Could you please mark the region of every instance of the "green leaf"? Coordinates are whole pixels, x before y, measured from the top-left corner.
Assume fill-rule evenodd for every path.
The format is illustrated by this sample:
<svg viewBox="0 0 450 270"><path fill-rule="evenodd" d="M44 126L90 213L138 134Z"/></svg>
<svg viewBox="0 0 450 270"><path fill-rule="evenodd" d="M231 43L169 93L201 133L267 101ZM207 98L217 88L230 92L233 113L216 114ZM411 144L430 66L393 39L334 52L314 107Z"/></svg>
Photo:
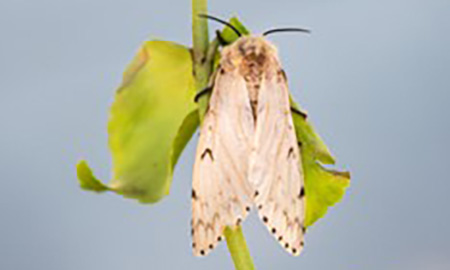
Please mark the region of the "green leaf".
<svg viewBox="0 0 450 270"><path fill-rule="evenodd" d="M224 27L224 28L221 33L222 38L228 43L230 44L237 40L239 38L235 32L229 27ZM232 17L229 21L229 23L235 27L243 36L245 35L249 35L250 33L246 27L241 23L237 17Z"/></svg>
<svg viewBox="0 0 450 270"><path fill-rule="evenodd" d="M199 126L200 122L198 110L194 110L186 117L181 126L178 133L173 145L172 150L173 150L172 154L171 167L173 171L178 159L186 145L189 141L193 134Z"/></svg>
<svg viewBox="0 0 450 270"><path fill-rule="evenodd" d="M328 208L332 206L342 199L346 189L350 183L350 174L347 172L340 172L324 168L320 163L327 164L335 164L335 160L328 149L324 142L304 116L308 115L291 99L291 106L298 111L302 112L303 116L297 113L292 114L297 137L302 146L302 162L305 180L306 208L306 217L305 226L308 227L312 225L326 214Z"/></svg>
<svg viewBox="0 0 450 270"><path fill-rule="evenodd" d="M325 215L329 207L334 205L342 199L346 189L350 183L350 176L349 172L341 172L327 169L323 167L316 161L312 159L312 155L308 154L306 150L302 150L302 161L304 170L305 180L306 208L306 217L305 226L308 227L314 224L319 219Z"/></svg>
<svg viewBox="0 0 450 270"><path fill-rule="evenodd" d="M312 155L314 159L316 159L324 164L335 164L335 160L334 158L321 138L315 131L311 123L301 115L293 112L293 119L297 137L300 142L302 143L302 147L306 149L308 154ZM295 102L291 100L291 107L293 107L297 110L301 112L305 115L307 115Z"/></svg>
<svg viewBox="0 0 450 270"><path fill-rule="evenodd" d="M113 177L107 188L126 197L136 199L144 203L152 203L156 202L169 193L174 166L185 145L192 135L198 125L198 120L192 116L196 108L194 101L195 92L194 81L192 73L192 61L190 52L186 47L165 41L149 41L144 44L124 73L122 84L116 94L115 100L111 108L108 128L110 149L112 153L113 165ZM100 183L91 173L92 177L80 177L80 182L95 183ZM80 167L85 171L90 171L86 163Z"/></svg>
<svg viewBox="0 0 450 270"><path fill-rule="evenodd" d="M97 192L99 193L104 192L110 190L108 187L103 184L93 175L92 171L87 164L86 161L82 160L77 165L77 176L79 180L80 186L82 189Z"/></svg>

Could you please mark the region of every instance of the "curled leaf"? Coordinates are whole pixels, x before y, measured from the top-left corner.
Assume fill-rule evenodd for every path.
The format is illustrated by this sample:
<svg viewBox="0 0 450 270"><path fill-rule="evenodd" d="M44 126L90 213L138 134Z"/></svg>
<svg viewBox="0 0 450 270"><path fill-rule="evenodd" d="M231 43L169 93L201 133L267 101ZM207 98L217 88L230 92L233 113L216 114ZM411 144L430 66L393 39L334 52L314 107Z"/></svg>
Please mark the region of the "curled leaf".
<svg viewBox="0 0 450 270"><path fill-rule="evenodd" d="M88 165L86 161L82 160L77 165L77 176L79 180L80 187L85 190L97 192L99 193L104 192L110 190L110 189L94 176L91 169Z"/></svg>
<svg viewBox="0 0 450 270"><path fill-rule="evenodd" d="M312 225L326 214L328 208L334 205L342 199L346 189L350 183L350 172L341 172L327 169L322 166L316 161L314 161L306 151L302 151L302 154L305 179L306 209L306 217L305 226L308 227Z"/></svg>
<svg viewBox="0 0 450 270"><path fill-rule="evenodd" d="M182 150L192 135L198 123L191 115L196 108L194 101L195 90L192 72L192 62L190 52L186 47L165 41L149 41L144 44L124 73L123 81L116 94L115 100L111 108L108 127L109 139L109 144L113 160L113 177L108 186L102 186L124 196L136 199L144 203L151 203L156 202L169 193L172 178L173 168ZM81 183L88 187L93 187L101 182L95 178L85 162L79 164L79 171L84 172L79 178Z"/></svg>

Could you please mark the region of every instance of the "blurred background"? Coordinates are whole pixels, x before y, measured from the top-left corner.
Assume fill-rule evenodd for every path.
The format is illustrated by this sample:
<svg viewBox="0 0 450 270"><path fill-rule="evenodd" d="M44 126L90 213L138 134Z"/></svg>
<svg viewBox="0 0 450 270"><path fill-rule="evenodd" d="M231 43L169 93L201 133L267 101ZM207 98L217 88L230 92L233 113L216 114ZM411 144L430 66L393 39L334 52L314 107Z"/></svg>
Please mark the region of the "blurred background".
<svg viewBox="0 0 450 270"><path fill-rule="evenodd" d="M210 13L223 18L238 15L250 29L258 33L272 27L295 26L311 28L313 35L280 34L269 37L278 47L295 97L307 111L316 128L337 158L339 168L352 171L352 184L344 199L307 232L305 252L297 259L285 253L254 215L245 221L244 230L257 269L396 270L450 270L450 183L449 179L450 95L450 0L386 0L244 1L230 0L209 2ZM189 144L177 167L170 195L157 205L142 205L113 194L98 195L82 191L77 185L75 165L79 159L86 158L101 179L109 180L111 168L106 129L109 108L125 67L143 41L156 38L187 44L191 44L190 0L125 0L107 1L70 0L0 0L0 184L0 269L88 270L93 269L234 269L226 247L223 243L205 259L192 256L190 245L190 196L191 176L196 138ZM211 31L222 26L211 23Z"/></svg>

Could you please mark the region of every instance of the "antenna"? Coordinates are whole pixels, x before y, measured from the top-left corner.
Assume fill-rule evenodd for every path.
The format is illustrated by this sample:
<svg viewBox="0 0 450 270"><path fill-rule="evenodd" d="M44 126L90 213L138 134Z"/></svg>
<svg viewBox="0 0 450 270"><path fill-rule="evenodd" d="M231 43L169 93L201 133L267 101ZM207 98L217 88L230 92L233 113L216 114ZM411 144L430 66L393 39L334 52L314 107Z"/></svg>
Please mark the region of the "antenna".
<svg viewBox="0 0 450 270"><path fill-rule="evenodd" d="M227 26L231 29L240 37L242 36L242 35L237 28L236 28L231 24L226 21L223 20L210 15L204 14L199 14L198 16L201 18L209 19L214 21L218 22Z"/></svg>
<svg viewBox="0 0 450 270"><path fill-rule="evenodd" d="M266 36L274 33L281 32L296 32L311 33L311 31L307 29L297 28L274 28L276 29L271 29L264 32L263 35L264 36Z"/></svg>

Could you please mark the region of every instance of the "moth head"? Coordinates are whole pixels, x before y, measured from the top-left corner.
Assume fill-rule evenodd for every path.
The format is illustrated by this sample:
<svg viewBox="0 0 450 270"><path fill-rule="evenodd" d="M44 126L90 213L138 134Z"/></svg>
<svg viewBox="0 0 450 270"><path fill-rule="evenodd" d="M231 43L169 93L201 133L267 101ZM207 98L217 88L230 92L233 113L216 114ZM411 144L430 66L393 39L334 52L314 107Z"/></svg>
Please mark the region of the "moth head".
<svg viewBox="0 0 450 270"><path fill-rule="evenodd" d="M262 36L250 35L246 36L242 36L230 45L226 46L221 53L221 66L226 70L233 70L238 69L243 74L259 74L265 70L268 66L277 67L279 62L277 49L273 44Z"/></svg>
<svg viewBox="0 0 450 270"><path fill-rule="evenodd" d="M199 14L199 18L209 19L221 23L236 33L238 38L231 43L231 44L221 36L221 32L217 29L217 39L224 48L221 54L223 59L222 64L232 69L236 67L243 67L247 70L262 69L270 63L278 63L278 55L276 47L264 37L274 33L285 32L304 32L309 33L309 30L298 28L277 28L268 30L259 35L245 35L245 33L241 33L238 28L226 21L207 14Z"/></svg>
<svg viewBox="0 0 450 270"><path fill-rule="evenodd" d="M242 59L248 62L255 62L260 65L263 65L265 61L267 61L269 57L277 55L277 50L275 46L269 41L262 36L251 35L253 36L245 36L241 37L231 45L229 46L229 50L235 52L233 53L238 54L237 57Z"/></svg>

